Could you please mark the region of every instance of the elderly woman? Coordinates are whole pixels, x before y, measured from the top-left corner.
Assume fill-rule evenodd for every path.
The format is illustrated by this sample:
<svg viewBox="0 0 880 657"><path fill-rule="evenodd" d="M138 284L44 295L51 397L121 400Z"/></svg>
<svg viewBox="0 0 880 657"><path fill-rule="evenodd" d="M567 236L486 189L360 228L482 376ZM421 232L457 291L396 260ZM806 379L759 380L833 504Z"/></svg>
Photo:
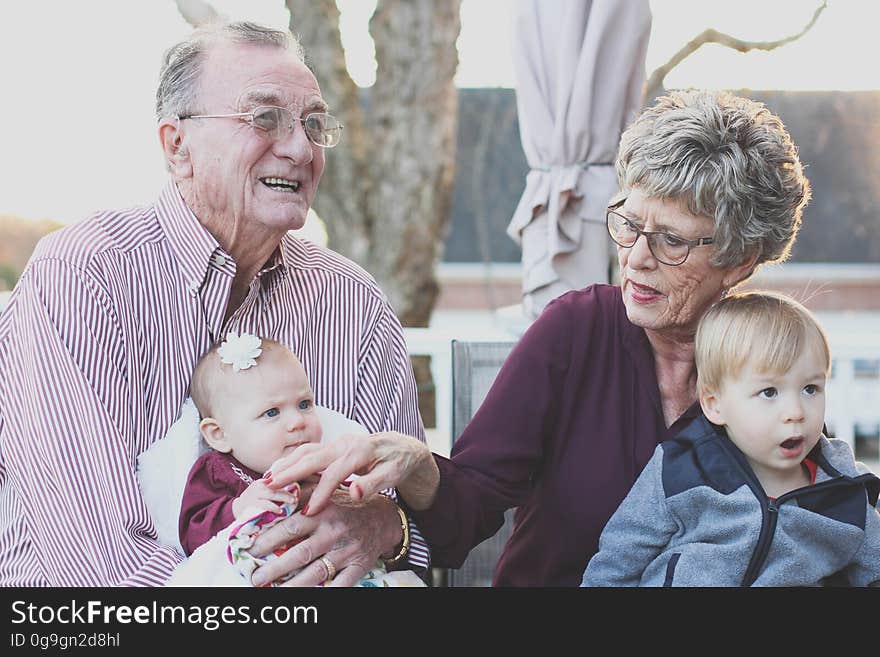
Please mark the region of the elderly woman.
<svg viewBox="0 0 880 657"><path fill-rule="evenodd" d="M695 389L694 334L699 319L706 310L763 263L784 260L795 238L810 191L793 142L779 119L760 104L722 92L682 92L659 99L623 135L616 164L621 192L607 211L608 231L619 252L620 286L594 285L555 299L521 339L502 368L486 400L454 446L450 459L430 454L419 441L394 433L378 434L367 440L303 446L272 470L276 487L324 469L310 502L310 513L323 508L334 488L352 472L364 474L349 490L356 501L394 484L430 544L435 565L457 567L475 545L499 530L505 510L516 506L515 527L495 570L495 585L576 586L597 548L600 532L661 441L674 437L700 412Z"/></svg>

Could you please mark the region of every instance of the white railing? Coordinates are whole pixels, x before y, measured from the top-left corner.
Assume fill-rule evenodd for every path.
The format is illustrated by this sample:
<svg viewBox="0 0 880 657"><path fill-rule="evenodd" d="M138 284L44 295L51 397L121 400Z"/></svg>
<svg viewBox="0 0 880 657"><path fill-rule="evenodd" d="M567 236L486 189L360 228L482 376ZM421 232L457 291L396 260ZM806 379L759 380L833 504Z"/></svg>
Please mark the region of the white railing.
<svg viewBox="0 0 880 657"><path fill-rule="evenodd" d="M828 334L834 363L832 376L827 385L826 404L826 422L836 438L843 440L855 447L856 430L859 425L870 427L880 424L880 379L876 375L862 378L856 374L856 361L877 361L880 356L880 313L838 312L821 312L816 315Z"/></svg>
<svg viewBox="0 0 880 657"><path fill-rule="evenodd" d="M880 378L860 378L855 375L855 361L880 359L880 332L880 314L821 313L820 319L829 335L834 361L834 373L827 386L826 421L836 437L854 446L856 430L859 425L870 427L880 424ZM431 368L435 389L435 409L436 427L427 430L429 443L434 451L447 455L451 446L452 379L451 362L451 340L511 340L512 336L501 331L486 329L471 329L463 322L461 329L420 329L408 328L404 329L410 355L431 356Z"/></svg>
<svg viewBox="0 0 880 657"><path fill-rule="evenodd" d="M872 353L864 350L837 351L834 360L834 373L827 386L826 422L836 438L846 441L854 448L856 431L859 426L870 428L880 425L880 379L875 376L863 378L857 377L855 365L857 360L880 360L880 345Z"/></svg>
<svg viewBox="0 0 880 657"><path fill-rule="evenodd" d="M431 356L430 367L435 389L435 427L426 430L429 446L437 453L448 456L452 442L452 357L451 346L452 340L484 341L513 340L510 334L490 329L480 329L464 327L460 330L433 328L405 328L404 332L410 356Z"/></svg>
<svg viewBox="0 0 880 657"><path fill-rule="evenodd" d="M452 380L451 357L451 337L431 329L404 328L408 351L411 356L430 356L430 368L434 386L435 414L435 428L426 430L427 438L432 451L448 456L451 444Z"/></svg>
<svg viewBox="0 0 880 657"><path fill-rule="evenodd" d="M826 421L836 437L854 446L857 426L873 427L880 425L880 378L861 378L856 375L855 362L861 360L880 360L880 314L819 313L820 319L829 335L834 359L834 372L827 388ZM408 328L404 329L410 355L430 356L432 375L435 387L435 410L436 426L427 431L429 443L434 451L448 456L452 440L451 422L452 398L451 343L453 339L466 340L511 340L511 334L497 329L482 327L470 328L465 321L459 329L441 328L418 329ZM11 293L3 290L0 294L0 313L8 302Z"/></svg>

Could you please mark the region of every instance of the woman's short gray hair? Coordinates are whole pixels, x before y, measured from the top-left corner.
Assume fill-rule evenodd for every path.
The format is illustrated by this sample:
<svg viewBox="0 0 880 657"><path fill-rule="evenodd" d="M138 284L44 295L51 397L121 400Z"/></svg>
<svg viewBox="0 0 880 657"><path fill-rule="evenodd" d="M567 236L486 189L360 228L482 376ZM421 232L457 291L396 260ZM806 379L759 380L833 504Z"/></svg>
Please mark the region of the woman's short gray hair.
<svg viewBox="0 0 880 657"><path fill-rule="evenodd" d="M199 80L204 53L213 44L224 41L234 43L264 45L292 51L303 62L304 58L302 46L290 32L272 29L249 22L219 22L208 24L193 31L189 37L168 49L165 53L156 95L156 118L175 117L196 111Z"/></svg>
<svg viewBox="0 0 880 657"><path fill-rule="evenodd" d="M720 91L681 91L659 98L655 104L644 111L622 135L616 166L620 188L623 194L635 187L650 197L677 201L694 214L714 218L716 250L711 263L720 267L737 266L756 254L757 264L785 260L802 222L802 212L810 197L810 183L804 175L796 147L781 120L760 103Z"/></svg>

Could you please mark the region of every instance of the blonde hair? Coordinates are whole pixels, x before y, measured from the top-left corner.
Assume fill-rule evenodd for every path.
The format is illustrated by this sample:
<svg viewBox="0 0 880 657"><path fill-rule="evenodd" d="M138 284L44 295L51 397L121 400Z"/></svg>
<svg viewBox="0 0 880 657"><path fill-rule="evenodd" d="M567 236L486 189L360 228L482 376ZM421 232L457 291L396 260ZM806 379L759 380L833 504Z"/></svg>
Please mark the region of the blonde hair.
<svg viewBox="0 0 880 657"><path fill-rule="evenodd" d="M231 366L223 364L217 352L223 342L218 342L202 355L194 369L190 385L190 395L198 410L201 418L213 416L215 397L218 391L218 383L224 379L226 374L232 371ZM267 338L261 338L261 353L257 360L257 365L271 354L279 352L292 355L296 358L286 346L275 340Z"/></svg>
<svg viewBox="0 0 880 657"><path fill-rule="evenodd" d="M699 393L719 391L726 377L737 377L748 362L758 363L760 373L781 374L789 370L797 358L805 349L818 347L824 361L826 377L831 367L830 348L826 334L812 313L792 298L776 293L762 291L737 293L724 298L709 309L699 323L695 339L696 366L698 371L697 388Z"/></svg>

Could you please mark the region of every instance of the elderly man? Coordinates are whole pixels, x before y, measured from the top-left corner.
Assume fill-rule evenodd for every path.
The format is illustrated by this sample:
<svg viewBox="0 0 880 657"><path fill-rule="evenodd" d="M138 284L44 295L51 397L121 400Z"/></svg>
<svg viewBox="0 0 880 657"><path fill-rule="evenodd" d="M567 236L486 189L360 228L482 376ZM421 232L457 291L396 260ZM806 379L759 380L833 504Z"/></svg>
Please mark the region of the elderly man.
<svg viewBox="0 0 880 657"><path fill-rule="evenodd" d="M161 585L181 560L174 550L160 544L135 480L136 457L167 432L186 397L189 379L198 356L232 329L275 338L293 348L310 376L317 402L361 423L370 431L394 430L424 438L412 373L398 320L370 275L338 254L291 237L287 232L303 226L324 167L325 149L338 143L342 126L328 113L316 79L303 62L301 50L289 34L237 22L200 30L167 52L157 95L158 132L171 180L151 207L101 213L45 238L36 249L0 321L0 584L23 586ZM380 557L398 567L427 568L428 552L414 525L405 527L398 507L390 497L378 497L359 507L340 505L309 517L294 515L272 541L307 537L287 553L284 564L296 574L290 584L315 585L335 576L334 584L353 584Z"/></svg>

